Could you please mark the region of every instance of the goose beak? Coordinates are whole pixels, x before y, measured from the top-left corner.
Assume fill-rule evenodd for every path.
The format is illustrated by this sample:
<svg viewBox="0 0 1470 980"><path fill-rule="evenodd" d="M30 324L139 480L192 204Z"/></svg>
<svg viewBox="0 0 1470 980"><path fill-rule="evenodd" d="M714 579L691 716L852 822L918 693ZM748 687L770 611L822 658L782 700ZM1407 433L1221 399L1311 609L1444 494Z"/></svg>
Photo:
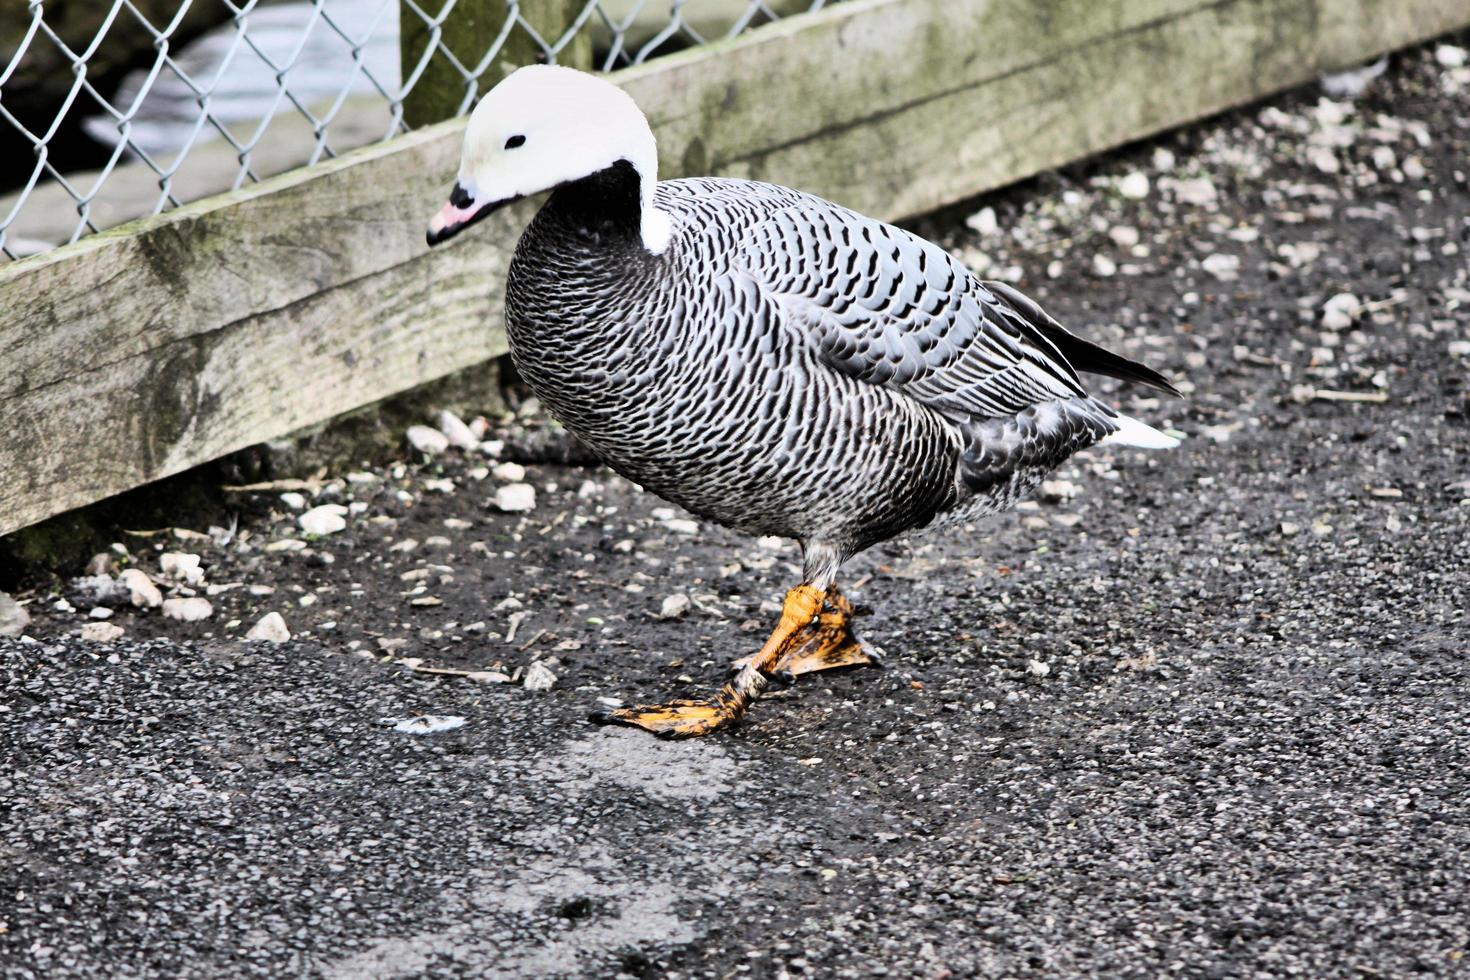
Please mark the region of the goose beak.
<svg viewBox="0 0 1470 980"><path fill-rule="evenodd" d="M431 247L447 240L466 228L519 199L519 196L485 202L480 202L461 184L456 184L450 198L430 221L426 237L427 243Z"/></svg>

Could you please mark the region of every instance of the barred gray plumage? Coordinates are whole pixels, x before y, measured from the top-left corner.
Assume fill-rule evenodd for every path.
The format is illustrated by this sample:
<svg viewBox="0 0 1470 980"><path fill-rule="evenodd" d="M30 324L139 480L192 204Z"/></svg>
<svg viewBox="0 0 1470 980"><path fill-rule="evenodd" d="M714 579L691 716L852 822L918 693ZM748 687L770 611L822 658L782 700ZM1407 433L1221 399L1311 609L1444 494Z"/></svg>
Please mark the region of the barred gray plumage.
<svg viewBox="0 0 1470 980"><path fill-rule="evenodd" d="M772 663L745 669L723 696L728 710L713 724L691 705L720 713L721 701L624 710L611 718L674 734L700 734L737 716L812 619L811 595L835 609L834 579L841 563L866 547L907 532L965 522L1012 506L1072 453L1118 433L1141 445L1164 446L1172 441L1087 395L1075 369L1092 370L1172 389L1158 374L1073 336L1012 287L979 280L943 249L910 233L790 188L740 179L698 178L652 182L651 138L596 151L569 175L540 177L552 193L523 235L511 263L506 290L506 323L515 367L549 412L620 474L704 518L757 534L796 538L804 549L807 596L787 618L802 620L782 638ZM509 180L492 165L538 139L537 124L511 96L538 94L522 70L489 96L472 123L459 185L430 239L446 237L508 200L542 188ZM557 89L544 113L611 112L626 97L604 82L563 69L543 69L530 81ZM474 146L477 126L492 135Z"/></svg>

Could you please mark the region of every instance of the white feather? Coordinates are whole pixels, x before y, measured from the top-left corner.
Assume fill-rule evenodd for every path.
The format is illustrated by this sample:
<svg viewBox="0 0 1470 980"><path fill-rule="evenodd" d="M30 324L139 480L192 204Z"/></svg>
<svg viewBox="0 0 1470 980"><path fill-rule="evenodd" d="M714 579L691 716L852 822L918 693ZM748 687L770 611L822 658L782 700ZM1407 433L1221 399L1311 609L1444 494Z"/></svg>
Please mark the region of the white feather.
<svg viewBox="0 0 1470 980"><path fill-rule="evenodd" d="M1165 434L1146 424L1126 415L1119 415L1116 420L1119 427L1117 431L1101 440L1101 444L1114 444L1146 449L1174 449L1180 444L1180 440Z"/></svg>

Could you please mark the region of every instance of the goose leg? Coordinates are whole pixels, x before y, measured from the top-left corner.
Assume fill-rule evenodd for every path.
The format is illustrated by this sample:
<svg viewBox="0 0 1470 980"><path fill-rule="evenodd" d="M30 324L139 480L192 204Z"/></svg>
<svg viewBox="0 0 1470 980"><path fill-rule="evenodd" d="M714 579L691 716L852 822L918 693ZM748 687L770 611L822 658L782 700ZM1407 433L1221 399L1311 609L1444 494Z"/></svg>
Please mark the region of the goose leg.
<svg viewBox="0 0 1470 980"><path fill-rule="evenodd" d="M789 674L792 678L822 670L879 663L877 659L866 650L855 634L852 623L855 613L851 604L834 583L827 591L823 608L816 620L805 628L775 667L775 674ZM754 654L732 663L732 670L739 671L753 659Z"/></svg>
<svg viewBox="0 0 1470 980"><path fill-rule="evenodd" d="M709 700L678 700L656 705L643 705L596 712L590 717L593 722L625 724L641 727L663 738L684 738L704 735L729 726L744 716L750 705L767 687L780 662L804 636L807 628L823 609L825 590L810 584L801 584L787 593L780 622L761 649Z"/></svg>

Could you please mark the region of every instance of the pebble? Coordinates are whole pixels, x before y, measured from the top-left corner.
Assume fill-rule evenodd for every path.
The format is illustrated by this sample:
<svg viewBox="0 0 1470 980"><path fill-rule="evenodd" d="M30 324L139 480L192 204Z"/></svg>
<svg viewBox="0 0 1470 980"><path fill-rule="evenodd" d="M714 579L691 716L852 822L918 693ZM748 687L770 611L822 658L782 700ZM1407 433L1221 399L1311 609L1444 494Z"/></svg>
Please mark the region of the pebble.
<svg viewBox="0 0 1470 980"><path fill-rule="evenodd" d="M249 631L244 638L248 641L260 641L274 643L281 643L289 641L291 636L283 617L277 612L272 611L261 618Z"/></svg>
<svg viewBox="0 0 1470 980"><path fill-rule="evenodd" d="M457 488L453 481L447 478L439 478L437 479L427 479L422 482L423 489L427 491L445 494L453 494Z"/></svg>
<svg viewBox="0 0 1470 980"><path fill-rule="evenodd" d="M1117 271L1117 266L1115 262L1105 255L1099 253L1095 253L1092 260L1092 270L1095 275L1106 278L1115 275Z"/></svg>
<svg viewBox="0 0 1470 980"><path fill-rule="evenodd" d="M1127 225L1118 225L1109 229L1108 236L1116 245L1122 248L1129 249L1138 244L1140 240L1140 234L1137 228Z"/></svg>
<svg viewBox="0 0 1470 980"><path fill-rule="evenodd" d="M1453 341L1448 344L1447 350L1449 355L1453 357L1470 357L1470 341L1465 341Z"/></svg>
<svg viewBox="0 0 1470 980"><path fill-rule="evenodd" d="M995 210L991 207L986 207L967 218L965 222L966 226L980 235L990 235L997 231L999 226Z"/></svg>
<svg viewBox="0 0 1470 980"><path fill-rule="evenodd" d="M103 606L96 606L89 611L88 617L93 620L108 620L115 614L113 609Z"/></svg>
<svg viewBox="0 0 1470 980"><path fill-rule="evenodd" d="M190 597L188 598L172 598L165 600L162 604L163 615L168 618L183 622L197 622L210 618L213 613L213 608L208 600L200 597Z"/></svg>
<svg viewBox="0 0 1470 980"><path fill-rule="evenodd" d="M21 635L30 622L30 616L27 610L6 593L0 591L0 637L12 637Z"/></svg>
<svg viewBox="0 0 1470 980"><path fill-rule="evenodd" d="M686 518L675 518L663 522L665 527L674 533L693 536L699 534L700 526L696 521Z"/></svg>
<svg viewBox="0 0 1470 980"><path fill-rule="evenodd" d="M1207 176L1184 180L1178 180L1171 182L1174 198L1181 203L1197 206L1202 206L1215 203L1218 199L1218 193L1212 181Z"/></svg>
<svg viewBox="0 0 1470 980"><path fill-rule="evenodd" d="M1121 178L1116 185L1118 193L1125 198L1131 200L1142 200L1148 196L1150 191L1150 182L1148 176L1142 172L1135 171Z"/></svg>
<svg viewBox="0 0 1470 980"><path fill-rule="evenodd" d="M1457 68L1466 66L1470 61L1470 53L1465 48L1448 44L1440 44L1435 51L1435 57L1438 64L1447 68Z"/></svg>
<svg viewBox="0 0 1470 980"><path fill-rule="evenodd" d="M348 510L345 506L338 504L325 504L313 508L300 515L297 522L303 531L314 536L324 536L340 532L347 527L346 517Z"/></svg>
<svg viewBox="0 0 1470 980"><path fill-rule="evenodd" d="M1081 490L1080 486L1072 482L1064 480L1048 480L1042 482L1040 488L1040 495L1042 499L1051 502L1065 502L1077 496Z"/></svg>
<svg viewBox="0 0 1470 980"><path fill-rule="evenodd" d="M1237 278L1241 261L1238 256L1221 253L1215 253L1205 258L1201 263L1202 269L1220 281L1225 282L1232 281Z"/></svg>
<svg viewBox="0 0 1470 980"><path fill-rule="evenodd" d="M467 424L454 413L446 410L441 411L436 421L437 427L447 440L447 444L463 450L476 450L480 444L481 440Z"/></svg>
<svg viewBox="0 0 1470 980"><path fill-rule="evenodd" d="M550 690L557 681L557 677L543 662L537 661L529 665L522 680L522 686L528 691L543 691Z"/></svg>
<svg viewBox="0 0 1470 980"><path fill-rule="evenodd" d="M1323 173L1328 174L1338 174L1341 168L1340 162L1336 154L1331 148L1324 146L1313 146L1307 150L1307 159L1310 164Z"/></svg>
<svg viewBox="0 0 1470 980"><path fill-rule="evenodd" d="M251 595L257 597L261 597L273 595L276 591L273 586L256 584L249 586L247 591Z"/></svg>
<svg viewBox="0 0 1470 980"><path fill-rule="evenodd" d="M416 425L408 428L406 435L407 440L414 449L429 456L440 454L447 450L450 444L449 437L439 430L425 425Z"/></svg>
<svg viewBox="0 0 1470 980"><path fill-rule="evenodd" d="M685 594L673 594L666 597L662 602L657 618L663 620L669 620L678 618L684 615L691 607L691 599Z"/></svg>
<svg viewBox="0 0 1470 980"><path fill-rule="evenodd" d="M109 643L114 642L119 639L125 634L125 630L117 625L105 622L92 622L84 625L79 632L80 638L86 642Z"/></svg>
<svg viewBox="0 0 1470 980"><path fill-rule="evenodd" d="M139 569L131 568L123 571L120 577L123 584L127 587L132 605L141 608L157 608L163 604L162 594L146 573Z"/></svg>
<svg viewBox="0 0 1470 980"><path fill-rule="evenodd" d="M299 539L289 538L285 538L266 545L264 549L267 553L290 552L297 552L307 549L307 543Z"/></svg>
<svg viewBox="0 0 1470 980"><path fill-rule="evenodd" d="M1321 324L1324 329L1339 331L1349 329L1353 325L1356 313L1361 305L1357 296L1350 293L1340 293L1329 298L1323 306Z"/></svg>
<svg viewBox="0 0 1470 980"><path fill-rule="evenodd" d="M1320 83L1324 92L1336 98L1352 98L1360 95L1365 91L1372 81L1384 73L1388 65L1388 60L1386 56L1364 67L1321 76Z"/></svg>
<svg viewBox="0 0 1470 980"><path fill-rule="evenodd" d="M508 483L517 483L525 481L526 473L524 466L513 462L502 462L492 468L491 472L496 479Z"/></svg>
<svg viewBox="0 0 1470 980"><path fill-rule="evenodd" d="M300 493L292 491L288 491L280 494L279 499L289 508L293 510L301 510L305 508L307 501L304 495Z"/></svg>
<svg viewBox="0 0 1470 980"><path fill-rule="evenodd" d="M444 519L443 525L450 530L467 530L473 528L473 522L465 519L452 517Z"/></svg>
<svg viewBox="0 0 1470 980"><path fill-rule="evenodd" d="M198 586L203 583L204 573L200 565L200 556L186 553L164 553L160 558L160 567L163 573L177 581L181 581L190 586Z"/></svg>
<svg viewBox="0 0 1470 980"><path fill-rule="evenodd" d="M94 554L85 567L85 574L89 576L111 576L114 570L114 563L112 555L106 552Z"/></svg>
<svg viewBox="0 0 1470 980"><path fill-rule="evenodd" d="M418 540L413 538L405 538L389 546L388 551L398 553L408 553L416 550L419 546Z"/></svg>
<svg viewBox="0 0 1470 980"><path fill-rule="evenodd" d="M510 483L498 488L491 502L496 509L506 513L528 512L534 510L536 505L535 489L530 485L525 483Z"/></svg>

